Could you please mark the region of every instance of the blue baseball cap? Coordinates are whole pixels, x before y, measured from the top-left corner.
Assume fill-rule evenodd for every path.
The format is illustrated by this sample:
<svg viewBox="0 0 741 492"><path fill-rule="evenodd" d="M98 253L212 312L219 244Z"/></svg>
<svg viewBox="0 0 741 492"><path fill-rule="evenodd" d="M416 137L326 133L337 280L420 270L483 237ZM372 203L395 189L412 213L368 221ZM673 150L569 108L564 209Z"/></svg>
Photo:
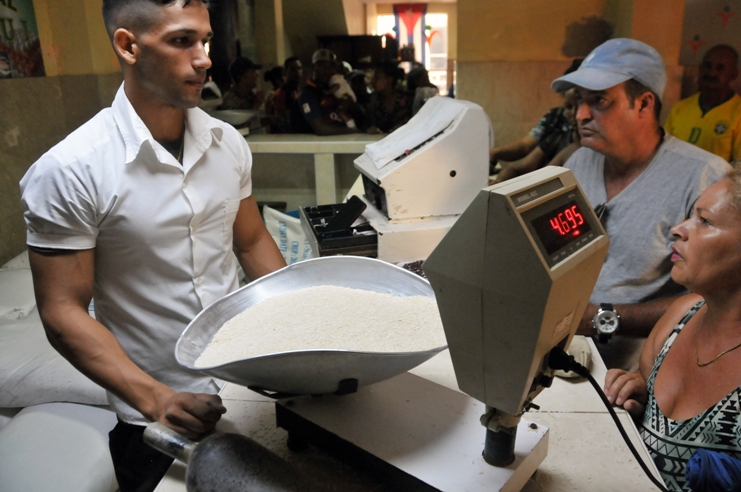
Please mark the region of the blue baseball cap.
<svg viewBox="0 0 741 492"><path fill-rule="evenodd" d="M585 58L578 70L554 80L551 85L552 90L556 92L564 92L576 86L597 91L605 90L633 78L647 87L661 98L667 83L666 71L661 55L652 47L640 41L624 38L615 38L607 41L596 48Z"/></svg>

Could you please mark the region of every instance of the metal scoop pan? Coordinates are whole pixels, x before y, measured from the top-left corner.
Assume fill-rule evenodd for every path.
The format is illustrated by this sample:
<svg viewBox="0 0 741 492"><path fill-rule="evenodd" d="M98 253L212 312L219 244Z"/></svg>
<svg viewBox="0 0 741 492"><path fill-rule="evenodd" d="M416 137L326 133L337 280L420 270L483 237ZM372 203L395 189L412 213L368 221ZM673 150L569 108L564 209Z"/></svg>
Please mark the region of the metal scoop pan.
<svg viewBox="0 0 741 492"><path fill-rule="evenodd" d="M215 302L196 316L179 338L175 350L176 359L182 366L265 393L274 392L279 396L302 394L343 393L353 392L359 386L380 382L416 367L447 347L441 346L426 351L398 353L359 352L340 350L313 350L282 352L248 358L213 367L196 368L195 363L215 334L225 322L250 307L275 296L311 286L331 285L361 289L400 296L424 295L434 299L433 289L426 280L406 270L379 260L364 257L332 256L308 260L292 265L257 280Z"/></svg>

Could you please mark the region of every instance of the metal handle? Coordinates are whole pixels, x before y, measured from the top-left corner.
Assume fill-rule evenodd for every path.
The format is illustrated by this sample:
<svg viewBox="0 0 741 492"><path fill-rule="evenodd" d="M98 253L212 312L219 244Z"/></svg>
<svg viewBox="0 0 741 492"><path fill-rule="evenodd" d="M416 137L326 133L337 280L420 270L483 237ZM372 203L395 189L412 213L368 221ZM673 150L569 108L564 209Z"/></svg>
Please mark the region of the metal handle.
<svg viewBox="0 0 741 492"><path fill-rule="evenodd" d="M147 424L143 435L143 439L146 444L171 457L187 464L197 444L181 435L175 431L158 422Z"/></svg>

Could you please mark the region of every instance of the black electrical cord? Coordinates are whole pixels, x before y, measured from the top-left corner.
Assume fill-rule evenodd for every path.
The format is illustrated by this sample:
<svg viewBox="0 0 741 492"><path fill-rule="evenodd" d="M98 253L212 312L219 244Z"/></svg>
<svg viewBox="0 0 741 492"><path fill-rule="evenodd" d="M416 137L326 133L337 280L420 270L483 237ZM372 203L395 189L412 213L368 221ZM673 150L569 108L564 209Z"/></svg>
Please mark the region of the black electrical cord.
<svg viewBox="0 0 741 492"><path fill-rule="evenodd" d="M669 492L651 472L637 451L627 434L614 409L599 385L594 379L587 368L575 361L574 357L568 354L562 348L556 347L549 353L549 367L557 370L572 371L588 380L598 394L608 410L625 442L642 469L656 487L663 492Z"/></svg>

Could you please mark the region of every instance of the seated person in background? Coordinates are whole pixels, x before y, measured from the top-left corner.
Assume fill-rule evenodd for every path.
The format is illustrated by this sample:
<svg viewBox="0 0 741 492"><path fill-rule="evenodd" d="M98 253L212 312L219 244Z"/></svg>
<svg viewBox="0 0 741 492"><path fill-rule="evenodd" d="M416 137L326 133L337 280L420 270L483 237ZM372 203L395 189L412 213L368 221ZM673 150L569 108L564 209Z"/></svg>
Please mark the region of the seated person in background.
<svg viewBox="0 0 741 492"><path fill-rule="evenodd" d="M369 102L372 92L368 85L367 77L364 71L358 70L353 70L348 77L349 82L358 102Z"/></svg>
<svg viewBox="0 0 741 492"><path fill-rule="evenodd" d="M305 124L304 119L297 102L299 96L299 92L303 83L303 68L300 60L296 56L285 59L283 68L283 84L276 91L272 99L272 103L273 117L271 123L271 133L296 133L302 127L301 123Z"/></svg>
<svg viewBox="0 0 741 492"><path fill-rule="evenodd" d="M573 114L569 117L574 119L574 126L570 144L562 149L549 161L547 165L554 166L563 166L568 160L581 146L581 140L575 118L576 104L573 105ZM567 91L566 99L570 97L568 93L572 91ZM567 111L567 117L568 115L568 109Z"/></svg>
<svg viewBox="0 0 741 492"><path fill-rule="evenodd" d="M734 92L730 85L738 76L738 54L735 49L727 45L717 45L707 51L699 68L698 93L675 104L672 108L665 125L666 132L674 136L715 154L729 161L741 159L741 97Z"/></svg>
<svg viewBox="0 0 741 492"><path fill-rule="evenodd" d="M338 99L348 98L354 102L357 101L356 95L346 79L343 73L345 69L343 63L338 61L336 64L336 71L330 79L329 85L328 89L323 92L327 95L333 95Z"/></svg>
<svg viewBox="0 0 741 492"><path fill-rule="evenodd" d="M534 150L523 159L519 161L506 164L497 176L496 180L490 180L490 184L495 184L539 169L546 165L562 166L580 146L580 140L575 118L577 104L575 88L564 92L564 107L555 109L562 109L561 113L568 123L570 131L566 132L566 126L556 128L553 132L541 138Z"/></svg>
<svg viewBox="0 0 741 492"><path fill-rule="evenodd" d="M567 115L567 106L573 106L575 94L564 91L564 105L549 110L526 136L514 142L494 148L490 153L490 171L492 175L497 161L511 162L526 158L524 162L515 165L509 164L503 165L503 169L491 184L501 182L542 167L547 164L562 150L573 142L575 124ZM563 74L566 75L578 69L582 61L576 58Z"/></svg>
<svg viewBox="0 0 741 492"><path fill-rule="evenodd" d="M269 133L274 133L273 128L275 117L274 98L275 92L279 89L283 82L283 66L275 66L264 73L263 78L265 82L269 82L271 85L271 89L265 93L264 109L266 117L263 122Z"/></svg>
<svg viewBox="0 0 741 492"><path fill-rule="evenodd" d="M332 94L326 94L331 78L336 72L335 64L336 58L333 52L327 49L320 49L315 51L312 57L313 77L301 91L299 96L298 103L304 118L304 123L301 133L314 133L318 135L333 135L353 133L358 133L357 128L348 126L347 121L352 120L347 107L343 107L338 99Z"/></svg>
<svg viewBox="0 0 741 492"><path fill-rule="evenodd" d="M368 86L366 73L360 70L353 70L348 77L350 85L356 97L356 101L354 118L359 128L364 129L369 127L369 112L371 96L372 92Z"/></svg>
<svg viewBox="0 0 741 492"><path fill-rule="evenodd" d="M419 65L411 70L407 75L406 80L407 91L411 94L413 94L412 115L415 115L428 99L437 96L439 92L438 88L430 82L428 72L423 65Z"/></svg>
<svg viewBox="0 0 741 492"><path fill-rule="evenodd" d="M340 113L342 118L349 128L357 128L356 122L351 114L352 109L356 106L357 98L345 77L345 72L349 72L346 66L350 65L346 62L335 61L336 73L330 79L329 88L323 92L326 95L333 95L340 103L342 109Z"/></svg>
<svg viewBox="0 0 741 492"><path fill-rule="evenodd" d="M404 75L404 71L395 63L382 63L375 67L371 82L374 92L371 97L370 108L370 126L367 133L390 133L408 122L412 115L412 101L410 96L398 86Z"/></svg>
<svg viewBox="0 0 741 492"><path fill-rule="evenodd" d="M691 215L695 201L706 187L722 178L731 167L723 159L664 133L659 124L660 98L666 84L666 74L661 55L647 44L635 40L618 38L607 41L591 52L578 70L555 80L551 87L557 93L576 88L578 105L576 116L582 145L565 164L574 174L592 206L601 211L601 220L610 239L608 254L577 333L584 335L596 334L604 311L614 311L620 316L617 334L597 346L608 368L635 369L645 337L675 299L685 291L671 279L671 245L674 241L670 228Z"/></svg>
<svg viewBox="0 0 741 492"><path fill-rule="evenodd" d="M669 490L689 490L685 482L685 466L696 449L703 448L741 459L741 411L738 403L741 398L741 247L741 173L737 167L727 178L708 187L697 200L692 217L670 229L676 240L673 247L671 275L675 282L684 286L692 292L674 302L652 331L642 351L639 370L635 372L614 369L607 372L605 392L610 402L622 406L640 422L639 427L643 440Z"/></svg>
<svg viewBox="0 0 741 492"><path fill-rule="evenodd" d="M249 58L243 57L238 57L231 62L228 69L232 82L230 89L223 96L223 102L219 109L226 110L258 110L263 104L265 100L265 93L261 91L255 92L258 78L257 70L263 66L254 64Z"/></svg>
<svg viewBox="0 0 741 492"><path fill-rule="evenodd" d="M273 92L277 91L281 87L283 83L283 66L276 66L267 71L264 75L264 80L270 83L272 87Z"/></svg>

